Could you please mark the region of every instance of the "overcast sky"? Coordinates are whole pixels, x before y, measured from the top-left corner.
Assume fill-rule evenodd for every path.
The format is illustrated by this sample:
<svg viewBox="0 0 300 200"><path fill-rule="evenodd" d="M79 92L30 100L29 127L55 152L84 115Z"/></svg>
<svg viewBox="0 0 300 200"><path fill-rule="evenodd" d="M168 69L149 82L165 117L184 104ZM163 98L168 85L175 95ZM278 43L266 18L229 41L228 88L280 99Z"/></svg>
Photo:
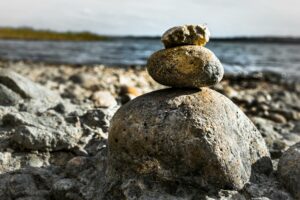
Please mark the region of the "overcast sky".
<svg viewBox="0 0 300 200"><path fill-rule="evenodd" d="M284 36L300 36L300 0L195 0L92 0L0 0L0 26L29 26L41 29L51 29L61 31L71 30L74 31L81 31L86 30L102 34L125 35L160 35L171 26L183 24L188 24L207 23L209 28L214 36L261 36L265 35Z"/></svg>

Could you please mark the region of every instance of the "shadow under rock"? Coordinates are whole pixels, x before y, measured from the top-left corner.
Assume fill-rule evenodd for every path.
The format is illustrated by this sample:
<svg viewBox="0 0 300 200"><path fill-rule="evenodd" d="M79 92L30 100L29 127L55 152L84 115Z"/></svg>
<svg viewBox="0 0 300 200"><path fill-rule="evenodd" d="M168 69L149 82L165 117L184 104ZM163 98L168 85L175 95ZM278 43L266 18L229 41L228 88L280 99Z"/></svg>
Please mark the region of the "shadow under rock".
<svg viewBox="0 0 300 200"><path fill-rule="evenodd" d="M293 200L293 199L289 193L282 187L277 179L276 175L276 171L273 171L272 160L268 157L263 157L260 159L252 165L251 172L250 180L249 182L245 184L244 188L240 191L246 198L246 199L261 198L263 197L268 198L274 200Z"/></svg>

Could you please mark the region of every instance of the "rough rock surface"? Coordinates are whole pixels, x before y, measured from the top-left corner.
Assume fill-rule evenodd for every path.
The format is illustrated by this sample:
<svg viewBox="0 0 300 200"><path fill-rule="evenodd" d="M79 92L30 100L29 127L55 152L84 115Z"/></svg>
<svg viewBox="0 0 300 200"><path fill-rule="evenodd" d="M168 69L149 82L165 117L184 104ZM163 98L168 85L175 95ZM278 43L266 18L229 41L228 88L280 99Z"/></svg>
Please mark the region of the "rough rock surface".
<svg viewBox="0 0 300 200"><path fill-rule="evenodd" d="M11 70L7 69L1 69L0 72L0 83L8 87L13 91L17 93L24 98L35 98L42 99L46 100L50 102L56 102L60 99L59 95L58 95L43 87L37 84L35 84L30 80L18 74Z"/></svg>
<svg viewBox="0 0 300 200"><path fill-rule="evenodd" d="M204 47L198 46L182 46L168 49L160 50L151 55L147 63L147 69L151 77L159 83L167 86L180 87L185 87L196 88L214 85L218 83L222 79L224 72L223 66L215 55L208 49Z"/></svg>
<svg viewBox="0 0 300 200"><path fill-rule="evenodd" d="M146 174L155 173L160 180L169 179L191 184L195 184L204 187L212 186L219 188L241 189L255 172L272 172L272 166L268 150L262 137L259 132L249 119L226 97L208 88L203 88L199 91L195 90L167 89L154 92L141 96L123 106L115 115L112 120L108 141L109 147L109 162L118 171L133 171L139 174Z"/></svg>
<svg viewBox="0 0 300 200"><path fill-rule="evenodd" d="M7 128L9 126L13 128L11 140L17 143L20 148L35 150L55 150L70 149L76 145L82 135L82 131L78 130L75 125L69 124L68 126L62 117L52 112L52 117L50 112L37 116L24 112L19 112L17 113L10 113L3 116L2 120L3 126Z"/></svg>
<svg viewBox="0 0 300 200"><path fill-rule="evenodd" d="M271 151L273 166L275 171L268 176L261 174L252 177L242 190L203 190L198 187L194 188L189 185L167 180L159 181L149 173L149 178L141 179L133 176L119 184L115 181L110 184L106 181L107 155L107 141L109 121L116 108L95 108L95 103L90 99L93 92L102 90L110 92L118 102L126 102L131 99L125 96L129 94L135 96L163 88L154 81L143 68L137 66L130 68L107 67L102 65L88 66L52 65L37 63L13 62L0 62L0 67L8 68L20 74L34 85L38 85L45 91L51 91L63 97L62 101L56 104L44 102L41 98L23 98L8 86L0 84L0 93L5 95L0 95L0 104L5 96L13 103L0 105L0 199L10 200L15 199L36 200L34 199L85 200L118 199L164 199L180 200L184 199L235 200L239 199L268 200L288 200L293 199L280 183L277 174L277 163L280 156L287 148L299 141L300 135L300 84L289 79L281 79L278 74L270 73L256 73L244 75L226 75L222 82L213 87L215 89L229 97L253 120L266 140ZM17 117L17 112L26 113L33 118L37 118L41 115L44 120L49 115L49 121L58 120L63 120L62 127L74 127L82 134L75 147L70 149L66 148L57 151L50 148L35 150L21 148L24 144L13 142L14 124L3 125L3 117L10 113ZM286 119L279 123L275 121L279 117L272 117L275 113ZM74 77L82 75L86 76L81 80ZM46 128L48 125L44 123L38 125ZM71 136L67 134L63 136Z"/></svg>
<svg viewBox="0 0 300 200"><path fill-rule="evenodd" d="M0 94L2 94L0 97L0 104L8 106L9 105L13 106L18 104L21 109L34 112L42 112L56 105L62 101L61 97L56 93L38 84L36 84L29 79L9 69L0 69L0 86L1 90ZM26 105L22 103L26 100Z"/></svg>
<svg viewBox="0 0 300 200"><path fill-rule="evenodd" d="M281 157L278 164L278 173L282 183L286 188L289 191L293 194L296 199L300 199L300 143L298 143L288 149Z"/></svg>
<svg viewBox="0 0 300 200"><path fill-rule="evenodd" d="M209 41L210 33L208 29L205 25L184 25L182 26L177 26L172 28L168 30L163 34L162 39L161 39L165 47L168 48L179 46L188 45L196 45L203 46Z"/></svg>
<svg viewBox="0 0 300 200"><path fill-rule="evenodd" d="M11 106L15 105L20 102L21 102L22 99L21 96L16 93L5 86L4 85L0 85L0 105L5 106Z"/></svg>

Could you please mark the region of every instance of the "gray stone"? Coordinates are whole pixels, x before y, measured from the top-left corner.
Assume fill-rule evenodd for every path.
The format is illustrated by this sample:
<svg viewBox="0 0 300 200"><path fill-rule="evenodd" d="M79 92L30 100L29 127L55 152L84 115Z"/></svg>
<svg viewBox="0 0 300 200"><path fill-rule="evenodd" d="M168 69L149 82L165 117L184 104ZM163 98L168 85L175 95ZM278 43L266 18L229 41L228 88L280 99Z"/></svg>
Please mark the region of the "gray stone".
<svg viewBox="0 0 300 200"><path fill-rule="evenodd" d="M66 173L70 176L76 178L79 174L80 172L84 171L84 170L89 168L89 165L91 165L90 160L86 157L80 156L76 156L78 157L73 157L72 159L67 162L65 169L66 169Z"/></svg>
<svg viewBox="0 0 300 200"><path fill-rule="evenodd" d="M0 74L0 83L11 89L13 91L17 93L24 98L30 98L41 99L41 98L51 102L56 102L60 99L59 95L58 95L44 87L40 85L35 83L28 79L18 74L11 70L7 69L1 69Z"/></svg>
<svg viewBox="0 0 300 200"><path fill-rule="evenodd" d="M9 184L9 191L13 198L17 198L19 197L31 195L32 191L37 191L37 187L32 176L28 174L16 174L11 177L8 184Z"/></svg>
<svg viewBox="0 0 300 200"><path fill-rule="evenodd" d="M300 143L297 143L291 147L285 152L284 152L279 161L278 166L278 172L280 180L285 188L290 192L291 192L296 199L300 199Z"/></svg>
<svg viewBox="0 0 300 200"><path fill-rule="evenodd" d="M280 185L273 173L272 174L268 176L262 175L255 175L255 178L252 178L251 182L247 183L241 192L247 197L249 197L246 199L255 199L260 200L258 199L264 200L264 198L272 200L293 200L293 197L282 187Z"/></svg>
<svg viewBox="0 0 300 200"><path fill-rule="evenodd" d="M55 200L81 200L83 199L79 196L78 187L79 187L76 181L72 179L61 179L57 181L53 184L51 191L51 192L53 195Z"/></svg>
<svg viewBox="0 0 300 200"><path fill-rule="evenodd" d="M43 112L57 104L62 101L61 97L56 93L51 91L48 89L22 76L11 70L7 69L0 69L0 105L10 105L12 106L18 104L19 110L26 111L34 113L35 112Z"/></svg>
<svg viewBox="0 0 300 200"><path fill-rule="evenodd" d="M147 63L147 69L150 75L154 80L163 85L177 87L185 87L196 88L214 85L221 81L224 73L224 70L222 65L216 56L208 49L204 47L198 46L180 46L182 47L177 47L158 51L151 55Z"/></svg>
<svg viewBox="0 0 300 200"><path fill-rule="evenodd" d="M94 86L98 81L97 77L90 74L82 73L78 74L76 74L70 77L70 80L75 83L79 84L83 87L86 88L90 88Z"/></svg>
<svg viewBox="0 0 300 200"><path fill-rule="evenodd" d="M175 180L185 184L197 185L201 187L230 188L241 189L254 173L270 172L272 168L268 150L264 141L258 130L239 108L223 95L207 88L203 88L199 90L192 90L170 89L161 90L138 97L121 107L114 116L112 120L108 139L109 149L109 161L113 174L119 173L121 177L132 173L140 175L155 174L158 180Z"/></svg>
<svg viewBox="0 0 300 200"><path fill-rule="evenodd" d="M83 115L80 118L82 122L82 123L94 128L97 127L101 128L104 131L102 132L107 132L110 125L110 121L113 116L119 107L117 105L116 107L112 107L107 109L101 108L90 110L89 110Z"/></svg>
<svg viewBox="0 0 300 200"><path fill-rule="evenodd" d="M49 165L48 159L49 159L48 153L44 154L42 153L38 154L27 152L11 152L5 151L7 152L0 152L0 174L18 170L18 169L23 168L27 166L36 167L43 167ZM11 148L10 151L14 151Z"/></svg>
<svg viewBox="0 0 300 200"><path fill-rule="evenodd" d="M22 100L21 96L11 90L5 86L1 84L0 85L0 105L5 106L11 106L15 105L21 101Z"/></svg>
<svg viewBox="0 0 300 200"><path fill-rule="evenodd" d="M12 199L29 200L41 200L52 199L51 196L50 189L54 181L59 177L55 174L59 172L56 168L37 168L29 167L23 169L17 170L13 172L2 174L0 176L0 196L1 200L3 199L8 200Z"/></svg>
<svg viewBox="0 0 300 200"><path fill-rule="evenodd" d="M3 125L7 127L13 127L13 133L11 139L13 141L23 148L34 150L56 150L69 149L76 146L82 134L80 130L71 124L67 124L62 117L61 119L58 115L49 116L49 113L41 116L36 116L29 113L23 112L17 113L10 113L3 116Z"/></svg>
<svg viewBox="0 0 300 200"><path fill-rule="evenodd" d="M0 174L10 171L15 170L20 168L21 164L21 160L19 159L13 158L12 154L9 152L0 152Z"/></svg>
<svg viewBox="0 0 300 200"><path fill-rule="evenodd" d="M0 199L3 200L1 199L6 200L11 200L10 195L10 194L7 188L7 184L9 181L10 176L6 174L5 175L1 175L0 173Z"/></svg>
<svg viewBox="0 0 300 200"><path fill-rule="evenodd" d="M223 200L246 200L245 196L241 194L237 191L233 191L221 190L218 195L219 197L221 197L216 199Z"/></svg>
<svg viewBox="0 0 300 200"><path fill-rule="evenodd" d="M256 126L257 127L264 138L271 154L272 158L279 158L282 154L282 153L285 149L286 146L284 142L283 143L283 138L276 130L276 123L267 119L266 119L259 117L252 117L251 119Z"/></svg>
<svg viewBox="0 0 300 200"><path fill-rule="evenodd" d="M210 33L208 29L205 25L185 25L181 26L177 26L170 29L166 31L163 35L161 40L166 48L177 47L175 46L192 45L198 45L203 46L209 41Z"/></svg>

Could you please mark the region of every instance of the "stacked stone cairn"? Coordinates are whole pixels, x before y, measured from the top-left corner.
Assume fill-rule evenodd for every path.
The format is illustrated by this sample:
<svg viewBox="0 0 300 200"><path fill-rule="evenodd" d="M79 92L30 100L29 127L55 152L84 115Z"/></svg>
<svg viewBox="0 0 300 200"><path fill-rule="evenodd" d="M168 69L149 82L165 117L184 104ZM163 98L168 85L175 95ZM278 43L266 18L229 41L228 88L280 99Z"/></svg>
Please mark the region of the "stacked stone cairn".
<svg viewBox="0 0 300 200"><path fill-rule="evenodd" d="M209 41L209 32L206 26L200 25L185 25L172 28L164 33L162 40L165 48L154 53L148 60L147 69L151 77L159 83L171 88L155 91L138 97L124 105L117 111L112 120L108 140L110 174L121 179L121 183L134 177L145 178L154 182L165 182L205 189L209 188L241 190L254 174L269 173L273 170L269 152L261 135L257 129L241 110L231 101L220 93L208 88L220 82L224 73L223 66L213 52L203 46Z"/></svg>

